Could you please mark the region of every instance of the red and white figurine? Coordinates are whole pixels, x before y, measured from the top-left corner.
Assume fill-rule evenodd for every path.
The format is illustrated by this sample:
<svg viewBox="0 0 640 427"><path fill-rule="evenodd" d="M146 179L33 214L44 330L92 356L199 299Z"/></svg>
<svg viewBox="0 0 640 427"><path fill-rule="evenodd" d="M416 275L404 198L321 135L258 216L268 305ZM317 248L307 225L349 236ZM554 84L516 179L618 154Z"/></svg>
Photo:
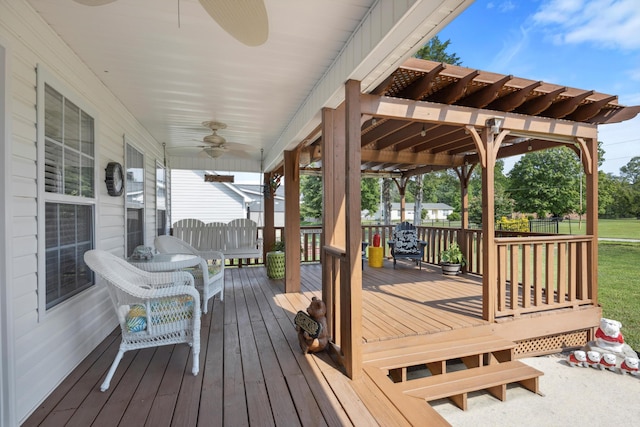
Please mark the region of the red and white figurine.
<svg viewBox="0 0 640 427"><path fill-rule="evenodd" d="M622 363L619 369L620 374L624 375L626 373L636 376L640 376L639 369L639 362L638 358L626 357Z"/></svg>
<svg viewBox="0 0 640 427"><path fill-rule="evenodd" d="M567 362L570 366L574 367L575 366L586 367L588 366L586 361L587 357L586 352L581 350L577 350L571 353L570 353L567 359Z"/></svg>

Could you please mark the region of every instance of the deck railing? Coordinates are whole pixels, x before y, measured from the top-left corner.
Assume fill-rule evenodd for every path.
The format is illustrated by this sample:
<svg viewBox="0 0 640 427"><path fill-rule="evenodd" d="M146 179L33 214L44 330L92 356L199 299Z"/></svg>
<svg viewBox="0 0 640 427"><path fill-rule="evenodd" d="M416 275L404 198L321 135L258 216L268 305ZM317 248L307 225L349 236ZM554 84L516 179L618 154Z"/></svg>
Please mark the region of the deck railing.
<svg viewBox="0 0 640 427"><path fill-rule="evenodd" d="M555 235L502 231L496 231L497 277L495 285L495 317L516 316L523 314L593 304L593 282L589 265L593 248L593 236ZM427 242L424 262L438 265L442 251L448 248L452 242L460 242L466 261L465 272L474 274L483 275L482 229L463 230L454 228L418 226L418 238ZM322 228L317 226L302 226L300 237L302 262L320 262ZM385 257L390 257L387 241L391 239L394 225L363 225L362 230L363 242L372 243L374 234L380 234ZM340 281L340 264L345 255L326 247L325 254L331 257L327 266L331 280L332 296L339 300L334 288ZM284 227L276 227L276 240L280 240L284 231ZM339 325L332 324L332 332L339 334ZM263 260L251 260L260 265Z"/></svg>
<svg viewBox="0 0 640 427"><path fill-rule="evenodd" d="M517 316L523 314L591 304L593 295L593 278L589 277L591 269L589 268L593 244L592 236L528 236L526 237L501 237L495 239L497 252L496 317Z"/></svg>

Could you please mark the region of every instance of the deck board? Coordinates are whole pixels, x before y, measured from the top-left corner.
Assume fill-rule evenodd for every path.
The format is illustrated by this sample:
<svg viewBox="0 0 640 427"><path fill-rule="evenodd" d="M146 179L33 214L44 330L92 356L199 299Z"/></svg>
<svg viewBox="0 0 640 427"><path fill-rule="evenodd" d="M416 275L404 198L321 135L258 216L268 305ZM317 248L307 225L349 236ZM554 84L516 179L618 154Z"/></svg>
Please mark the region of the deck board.
<svg viewBox="0 0 640 427"><path fill-rule="evenodd" d="M384 414L379 410L369 411L358 393L366 393L367 401L389 405L371 384L353 384L326 354L305 355L301 353L293 321L297 310L305 310L313 296L321 297L321 265L311 264L302 266L301 293L283 294L283 280L269 280L263 267L228 268L225 272L225 298L223 303L218 296L209 302L209 313L202 317L200 371L195 378L191 373L191 355L189 346L181 345L126 352L116 371L109 390L101 394L99 387L117 351L120 331L115 330L65 379L25 422L24 426L92 425L96 426L163 425L197 426L226 425L346 426L353 425L403 425L407 422L396 414ZM377 348L396 339L417 340L422 336L454 329L486 325L481 318L481 281L474 277L444 278L436 268L426 265L420 270L414 264L399 262L395 271L386 260L383 268L365 267L363 271L363 342Z"/></svg>

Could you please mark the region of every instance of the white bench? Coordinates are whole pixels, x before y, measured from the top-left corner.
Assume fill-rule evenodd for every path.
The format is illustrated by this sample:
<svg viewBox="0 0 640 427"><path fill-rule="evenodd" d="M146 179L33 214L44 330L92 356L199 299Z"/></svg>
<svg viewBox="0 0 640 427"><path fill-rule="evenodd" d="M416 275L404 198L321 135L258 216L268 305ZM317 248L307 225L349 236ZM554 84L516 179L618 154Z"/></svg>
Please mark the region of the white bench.
<svg viewBox="0 0 640 427"><path fill-rule="evenodd" d="M263 253L262 239L258 239L257 225L253 220L241 218L233 220L228 223L214 222L206 224L198 219L183 219L173 224L173 235L183 240L200 251L212 250L222 252L227 259L242 259L261 258Z"/></svg>

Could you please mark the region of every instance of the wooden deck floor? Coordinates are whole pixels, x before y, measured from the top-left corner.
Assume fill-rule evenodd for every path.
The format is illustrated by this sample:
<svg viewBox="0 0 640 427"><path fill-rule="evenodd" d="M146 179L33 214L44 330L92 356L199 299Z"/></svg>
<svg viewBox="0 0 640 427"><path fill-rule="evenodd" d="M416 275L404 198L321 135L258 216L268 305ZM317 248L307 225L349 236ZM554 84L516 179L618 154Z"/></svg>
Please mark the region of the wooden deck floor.
<svg viewBox="0 0 640 427"><path fill-rule="evenodd" d="M302 293L283 294L281 280L268 280L263 266L227 270L224 303L215 298L208 315L203 316L199 376L191 375L190 348L184 345L126 352L113 378L110 389L103 393L98 389L117 351L119 343L119 330L115 331L100 344L39 407L23 425L76 426L237 426L248 425L361 426L386 424L373 416L355 392L350 381L326 354L302 356L292 322L296 312L307 307L312 296L320 296L321 266L306 265L302 267ZM481 282L469 277L446 280L435 268L424 265L421 271L411 264L399 264L395 271L388 263L381 270L366 266L363 273L364 313L364 342L379 344L397 337L414 336L485 324L481 318Z"/></svg>

